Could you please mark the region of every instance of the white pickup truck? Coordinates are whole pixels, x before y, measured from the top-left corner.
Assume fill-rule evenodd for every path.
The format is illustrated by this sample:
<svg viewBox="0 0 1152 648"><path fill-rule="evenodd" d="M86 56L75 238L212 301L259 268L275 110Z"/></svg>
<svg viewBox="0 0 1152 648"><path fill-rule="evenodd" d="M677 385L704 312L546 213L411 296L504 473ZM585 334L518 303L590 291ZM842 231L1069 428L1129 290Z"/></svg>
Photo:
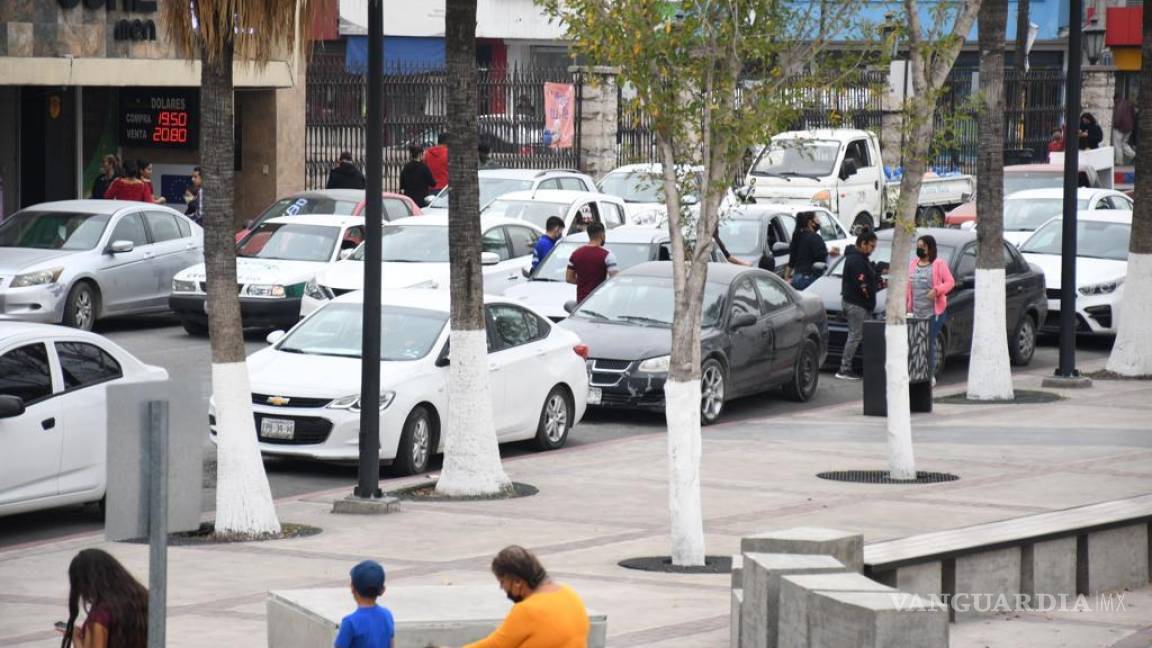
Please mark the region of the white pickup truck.
<svg viewBox="0 0 1152 648"><path fill-rule="evenodd" d="M855 231L860 225L877 229L892 222L899 193L899 180L887 180L877 137L872 132L850 129L823 129L785 132L775 136L758 152L747 176L745 192L759 202L821 205L836 214L847 231ZM969 200L975 193L975 180L970 176L957 174L944 176L927 175L924 179L919 199L918 224L943 226L945 213L953 207Z"/></svg>

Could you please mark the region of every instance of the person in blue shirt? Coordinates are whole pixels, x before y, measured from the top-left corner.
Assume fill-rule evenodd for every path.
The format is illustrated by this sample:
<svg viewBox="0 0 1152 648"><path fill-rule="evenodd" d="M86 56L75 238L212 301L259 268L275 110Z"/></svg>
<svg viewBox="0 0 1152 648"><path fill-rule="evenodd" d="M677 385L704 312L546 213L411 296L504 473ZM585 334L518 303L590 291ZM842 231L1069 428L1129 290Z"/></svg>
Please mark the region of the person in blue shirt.
<svg viewBox="0 0 1152 648"><path fill-rule="evenodd" d="M381 565L374 561L364 560L351 569L351 592L357 604L357 610L343 618L334 644L335 648L393 648L395 625L392 613L386 608L377 605L376 600L385 590L385 573Z"/></svg>
<svg viewBox="0 0 1152 648"><path fill-rule="evenodd" d="M552 216L546 220L546 231L545 235L539 238L533 248L532 262L530 266L534 269L545 259L552 249L557 241L562 237L564 228L564 222L560 217Z"/></svg>

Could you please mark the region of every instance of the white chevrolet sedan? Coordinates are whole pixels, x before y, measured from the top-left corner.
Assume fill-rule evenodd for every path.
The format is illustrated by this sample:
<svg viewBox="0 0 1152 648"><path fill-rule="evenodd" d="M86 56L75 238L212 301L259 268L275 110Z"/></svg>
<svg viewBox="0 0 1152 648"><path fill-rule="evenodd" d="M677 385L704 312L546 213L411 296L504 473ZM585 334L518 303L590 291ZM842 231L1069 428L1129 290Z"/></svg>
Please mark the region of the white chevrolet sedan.
<svg viewBox="0 0 1152 648"><path fill-rule="evenodd" d="M166 378L165 370L141 363L128 352L99 335L59 326L0 321L0 515L103 500L106 488L107 384L123 381Z"/></svg>
<svg viewBox="0 0 1152 648"><path fill-rule="evenodd" d="M331 301L286 333L269 334L271 345L247 358L259 444L263 454L345 462L355 461L359 458L360 373L362 334L362 292L353 292ZM575 334L553 326L548 319L521 304L489 296L485 304L489 345L488 365L495 427L500 443L532 439L539 450L553 450L564 446L572 426L584 416L587 390L586 349ZM381 325L380 459L403 476L426 471L432 455L440 450L449 405L448 382L449 292L429 289L383 290ZM210 414L212 440L216 439L214 406Z"/></svg>

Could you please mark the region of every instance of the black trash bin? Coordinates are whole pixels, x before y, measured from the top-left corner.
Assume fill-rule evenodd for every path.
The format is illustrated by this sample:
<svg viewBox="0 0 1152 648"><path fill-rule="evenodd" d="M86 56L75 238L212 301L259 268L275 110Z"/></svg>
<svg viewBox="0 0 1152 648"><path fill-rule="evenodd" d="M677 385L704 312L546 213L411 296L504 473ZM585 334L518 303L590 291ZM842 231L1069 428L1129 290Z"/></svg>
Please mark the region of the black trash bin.
<svg viewBox="0 0 1152 648"><path fill-rule="evenodd" d="M885 322L881 320L865 321L862 346L863 362L863 414L869 416L887 416ZM932 412L932 396L931 373L929 363L929 343L931 324L927 318L916 318L908 317L907 321L909 344L908 360L910 412Z"/></svg>

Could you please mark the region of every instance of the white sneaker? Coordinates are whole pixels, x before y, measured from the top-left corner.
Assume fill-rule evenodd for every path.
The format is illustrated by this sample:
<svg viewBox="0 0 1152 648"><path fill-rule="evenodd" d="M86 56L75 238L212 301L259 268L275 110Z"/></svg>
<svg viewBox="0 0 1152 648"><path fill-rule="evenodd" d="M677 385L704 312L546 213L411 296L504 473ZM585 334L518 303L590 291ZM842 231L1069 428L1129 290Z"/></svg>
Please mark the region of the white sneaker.
<svg viewBox="0 0 1152 648"><path fill-rule="evenodd" d="M930 381L931 382L931 386L934 387L936 386L936 378L933 376Z"/></svg>

